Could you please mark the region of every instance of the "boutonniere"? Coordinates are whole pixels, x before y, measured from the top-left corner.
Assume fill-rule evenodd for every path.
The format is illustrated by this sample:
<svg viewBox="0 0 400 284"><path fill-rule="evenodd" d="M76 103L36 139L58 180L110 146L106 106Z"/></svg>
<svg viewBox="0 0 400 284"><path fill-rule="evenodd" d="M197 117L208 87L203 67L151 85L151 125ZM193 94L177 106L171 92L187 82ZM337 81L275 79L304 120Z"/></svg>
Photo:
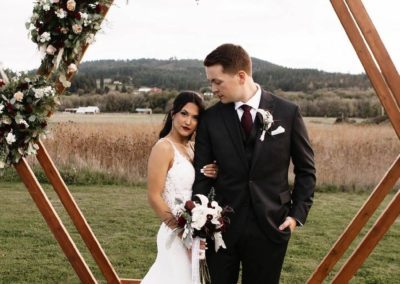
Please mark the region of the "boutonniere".
<svg viewBox="0 0 400 284"><path fill-rule="evenodd" d="M262 126L262 133L259 140L264 141L265 136L266 132L270 129L274 121L273 118L272 114L267 110L262 109L258 109L257 111L257 115L258 113L261 120Z"/></svg>

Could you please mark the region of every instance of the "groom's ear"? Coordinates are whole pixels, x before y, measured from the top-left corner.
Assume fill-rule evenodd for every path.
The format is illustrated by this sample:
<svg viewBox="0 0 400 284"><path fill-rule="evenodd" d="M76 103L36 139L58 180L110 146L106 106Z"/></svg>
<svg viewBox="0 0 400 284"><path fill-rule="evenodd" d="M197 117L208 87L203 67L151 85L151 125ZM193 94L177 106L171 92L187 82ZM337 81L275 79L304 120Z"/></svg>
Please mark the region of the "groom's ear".
<svg viewBox="0 0 400 284"><path fill-rule="evenodd" d="M247 74L244 70L240 70L237 74L237 75L239 79L239 81L242 85L246 80L248 75Z"/></svg>

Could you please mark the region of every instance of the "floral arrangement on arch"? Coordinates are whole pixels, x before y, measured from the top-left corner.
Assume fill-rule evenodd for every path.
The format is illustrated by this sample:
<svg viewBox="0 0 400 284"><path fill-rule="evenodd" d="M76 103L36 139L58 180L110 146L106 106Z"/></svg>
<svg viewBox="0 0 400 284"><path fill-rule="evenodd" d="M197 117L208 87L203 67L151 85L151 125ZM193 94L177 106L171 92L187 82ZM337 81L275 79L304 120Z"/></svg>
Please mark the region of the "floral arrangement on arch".
<svg viewBox="0 0 400 284"><path fill-rule="evenodd" d="M110 4L110 0L36 0L30 21L25 24L32 40L37 44L40 51L44 55L41 66L46 71L42 74L48 74L53 67L60 70L61 75L78 71L76 65L82 54L82 47L93 42L96 32L101 29L100 25L103 18L102 12L108 8ZM65 82L65 80L60 81Z"/></svg>
<svg viewBox="0 0 400 284"><path fill-rule="evenodd" d="M38 147L37 143L47 132L47 122L49 117L59 103L59 98L53 85L49 83L46 77L38 75L31 77L22 75L14 77L6 85L7 79L4 80L0 79L0 169L18 162L23 157L30 155L36 155Z"/></svg>

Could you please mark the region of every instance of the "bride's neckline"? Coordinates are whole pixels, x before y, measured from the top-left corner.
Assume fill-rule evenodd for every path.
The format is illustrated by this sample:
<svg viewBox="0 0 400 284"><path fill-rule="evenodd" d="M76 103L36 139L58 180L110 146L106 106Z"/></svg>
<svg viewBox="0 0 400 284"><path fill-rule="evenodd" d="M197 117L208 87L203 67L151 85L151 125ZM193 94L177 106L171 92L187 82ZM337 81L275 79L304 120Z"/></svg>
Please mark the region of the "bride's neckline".
<svg viewBox="0 0 400 284"><path fill-rule="evenodd" d="M176 142L174 141L169 137L165 137L163 138L167 140L171 143L172 143L176 151L182 156L190 162L192 163L193 161L193 150L190 146L190 141L189 141L185 144ZM182 149L185 152L183 153L182 154ZM180 149L178 149L178 145ZM192 155L189 154L192 153Z"/></svg>

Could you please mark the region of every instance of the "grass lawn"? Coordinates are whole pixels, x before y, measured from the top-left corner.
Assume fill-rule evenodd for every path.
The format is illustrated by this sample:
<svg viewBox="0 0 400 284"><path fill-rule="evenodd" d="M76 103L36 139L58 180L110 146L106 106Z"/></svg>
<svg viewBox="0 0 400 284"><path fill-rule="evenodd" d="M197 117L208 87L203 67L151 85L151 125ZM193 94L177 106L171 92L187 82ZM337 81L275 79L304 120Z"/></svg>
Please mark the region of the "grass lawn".
<svg viewBox="0 0 400 284"><path fill-rule="evenodd" d="M154 260L156 252L155 237L160 223L147 204L145 189L141 187L107 186L71 186L71 191L119 276L123 278L142 278ZM0 183L0 283L80 283L75 273L56 242L24 186L18 183ZM298 230L293 234L283 269L282 283L304 283L369 195L362 193L316 193L315 202L305 227ZM398 219L352 280L351 283L400 283L400 223ZM105 282L66 214L50 187L46 187L46 191L78 246L100 283Z"/></svg>

